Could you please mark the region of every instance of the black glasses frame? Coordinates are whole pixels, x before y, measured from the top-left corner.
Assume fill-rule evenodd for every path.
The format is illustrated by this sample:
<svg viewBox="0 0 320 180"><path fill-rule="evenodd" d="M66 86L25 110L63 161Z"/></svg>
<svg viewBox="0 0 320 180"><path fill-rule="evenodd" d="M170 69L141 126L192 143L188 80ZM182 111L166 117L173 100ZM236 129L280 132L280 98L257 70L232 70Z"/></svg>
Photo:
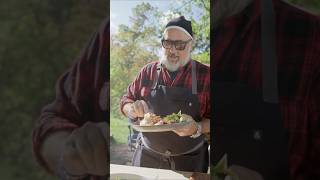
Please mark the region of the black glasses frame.
<svg viewBox="0 0 320 180"><path fill-rule="evenodd" d="M175 41L168 40L162 39L161 38L161 43L164 48L167 49L171 49L174 44L176 50L184 50L187 44L191 41L193 40L191 39L190 39L186 41L179 40Z"/></svg>

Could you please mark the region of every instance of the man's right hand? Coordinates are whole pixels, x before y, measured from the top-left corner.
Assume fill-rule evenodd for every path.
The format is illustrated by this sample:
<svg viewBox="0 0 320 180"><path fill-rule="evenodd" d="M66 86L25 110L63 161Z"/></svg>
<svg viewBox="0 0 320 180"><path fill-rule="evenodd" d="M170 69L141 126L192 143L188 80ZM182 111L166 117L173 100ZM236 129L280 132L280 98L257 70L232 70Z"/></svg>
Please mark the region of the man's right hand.
<svg viewBox="0 0 320 180"><path fill-rule="evenodd" d="M146 102L143 100L138 100L132 103L128 103L124 105L123 110L127 117L131 119L135 119L140 117L144 117L144 114L148 113L150 111L148 106Z"/></svg>
<svg viewBox="0 0 320 180"><path fill-rule="evenodd" d="M69 174L76 175L83 175L88 174L102 176L106 176L108 169L108 160L107 133L107 123L94 123L88 122L80 128L73 131L68 137L65 144L64 149L62 153L63 163L64 168Z"/></svg>

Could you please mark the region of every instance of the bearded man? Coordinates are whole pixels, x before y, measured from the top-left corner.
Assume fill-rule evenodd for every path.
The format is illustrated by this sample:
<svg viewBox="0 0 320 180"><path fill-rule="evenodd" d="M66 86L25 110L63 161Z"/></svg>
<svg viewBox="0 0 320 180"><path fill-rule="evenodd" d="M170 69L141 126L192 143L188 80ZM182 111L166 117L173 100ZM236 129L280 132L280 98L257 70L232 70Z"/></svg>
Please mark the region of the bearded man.
<svg viewBox="0 0 320 180"><path fill-rule="evenodd" d="M167 132L156 132L140 133L138 140L138 146L134 154L133 161L133 166L138 166L169 169L198 172L207 172L208 166L208 144L205 139L204 133L210 133L210 67L191 59L190 55L194 39L190 20L189 22L182 16L168 22L164 30L162 41L162 54L159 61L152 62L143 67L134 81L129 86L125 95L121 98L120 107L123 114L133 121L139 118L143 118L146 113L151 112L157 115L164 116L181 111L182 113L190 115L193 122L186 127Z"/></svg>

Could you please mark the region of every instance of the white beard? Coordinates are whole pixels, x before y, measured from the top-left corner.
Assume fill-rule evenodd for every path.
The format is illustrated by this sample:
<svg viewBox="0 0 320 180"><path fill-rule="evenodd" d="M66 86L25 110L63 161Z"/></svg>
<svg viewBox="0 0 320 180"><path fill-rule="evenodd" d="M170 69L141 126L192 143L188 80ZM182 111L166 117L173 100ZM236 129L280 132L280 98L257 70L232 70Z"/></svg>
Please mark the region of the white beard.
<svg viewBox="0 0 320 180"><path fill-rule="evenodd" d="M185 59L181 59L178 57L175 58L179 58L177 63L174 63L168 60L167 56L165 54L165 50L163 47L162 50L160 58L160 63L162 64L171 72L177 71L179 68L184 66L191 60L190 55L191 57L190 52L190 46L188 50L189 51L188 55Z"/></svg>

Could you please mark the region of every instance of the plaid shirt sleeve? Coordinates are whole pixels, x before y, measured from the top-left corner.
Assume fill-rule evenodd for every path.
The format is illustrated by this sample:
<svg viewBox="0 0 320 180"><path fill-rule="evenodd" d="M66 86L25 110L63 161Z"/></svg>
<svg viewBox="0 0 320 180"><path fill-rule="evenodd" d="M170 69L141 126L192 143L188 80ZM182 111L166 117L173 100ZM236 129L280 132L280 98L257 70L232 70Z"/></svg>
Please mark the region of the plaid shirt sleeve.
<svg viewBox="0 0 320 180"><path fill-rule="evenodd" d="M282 74L279 78L283 77L280 87L280 93L287 95L282 97L285 111L283 111L286 123L290 133L289 150L289 162L291 178L296 180L313 179L320 179L320 94L320 51L320 18L290 6L282 2L280 8L282 15L279 21L283 22L280 26L282 30L286 30L282 37L280 42L284 44L280 52L282 61Z"/></svg>
<svg viewBox="0 0 320 180"><path fill-rule="evenodd" d="M305 163L305 174L299 179L320 179L320 163L319 165L320 159L320 58L319 60L320 54L320 17L313 31L313 41L312 48L315 53L309 56L315 61L312 64L313 68L312 72L312 76L310 89L309 104L309 126L310 130L309 134L306 139L308 139L308 152L306 153L307 157Z"/></svg>
<svg viewBox="0 0 320 180"><path fill-rule="evenodd" d="M148 95L151 89L151 84L153 83L153 79L155 75L156 71L157 62L153 62L144 66L138 74L133 82L129 85L125 94L121 97L120 104L120 111L124 114L123 110L123 106L128 103L131 103L137 100L142 99Z"/></svg>
<svg viewBox="0 0 320 180"><path fill-rule="evenodd" d="M73 66L65 73L60 77L56 84L56 97L53 102L42 109L40 117L33 131L32 137L33 149L34 154L39 164L45 168L48 172L53 173L48 167L44 158L41 154L41 146L46 137L58 131L71 131L82 126L82 125L88 121L97 121L96 108L99 107L95 89L96 89L97 84L104 84L99 81L104 81L108 77L102 78L108 72L103 67L107 61L107 49L109 45L109 24L106 20L101 26L98 32L94 34L89 44L85 47L80 55L76 60Z"/></svg>
<svg viewBox="0 0 320 180"><path fill-rule="evenodd" d="M210 68L209 66L198 63L197 67L197 72L198 78L197 76L199 86L198 91L199 91L198 96L198 97L200 104L200 114L202 118L212 119L211 118L211 103L210 98L211 94L210 87Z"/></svg>
<svg viewBox="0 0 320 180"><path fill-rule="evenodd" d="M320 164L319 166L320 158L320 94L319 96L320 88L320 66L318 66L316 78L314 82L314 86L311 90L310 101L310 128L309 143L310 141L309 147L308 158L306 164L306 171L307 175L302 177L303 180L306 176L307 177L311 179L319 179L320 177Z"/></svg>
<svg viewBox="0 0 320 180"><path fill-rule="evenodd" d="M320 63L319 59L320 55L320 18L293 6L284 1L276 0L274 3L276 15L277 49L278 64L279 92L281 113L284 124L289 132L289 166L291 179L299 180L310 179L320 179L320 94ZM240 14L226 20L218 31L214 43L215 59L212 66L218 72L228 81L245 83L252 87L259 89L261 88L261 74L260 23L260 1L254 1L253 4Z"/></svg>
<svg viewBox="0 0 320 180"><path fill-rule="evenodd" d="M144 75L144 71L142 70L141 70L133 82L129 85L127 89L126 94L125 94L121 97L120 104L120 111L124 114L123 110L123 106L128 103L133 103L137 98L141 88L139 85L141 84L143 73Z"/></svg>

